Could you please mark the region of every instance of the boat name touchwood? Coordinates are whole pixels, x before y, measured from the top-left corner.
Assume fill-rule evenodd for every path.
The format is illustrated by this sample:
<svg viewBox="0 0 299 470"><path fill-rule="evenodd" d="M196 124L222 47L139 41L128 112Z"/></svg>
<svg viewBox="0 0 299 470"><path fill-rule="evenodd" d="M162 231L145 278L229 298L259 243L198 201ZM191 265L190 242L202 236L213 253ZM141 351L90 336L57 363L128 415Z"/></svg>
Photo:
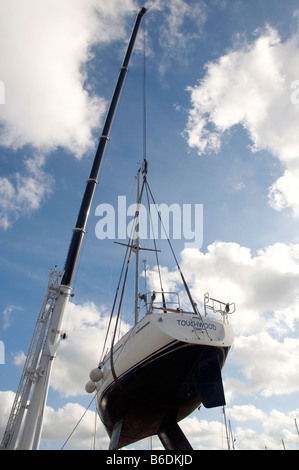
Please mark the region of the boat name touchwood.
<svg viewBox="0 0 299 470"><path fill-rule="evenodd" d="M187 327L191 326L195 328L204 329L216 330L216 325L212 323L202 322L203 321L184 320L178 320L177 318L178 325L183 327L187 326Z"/></svg>

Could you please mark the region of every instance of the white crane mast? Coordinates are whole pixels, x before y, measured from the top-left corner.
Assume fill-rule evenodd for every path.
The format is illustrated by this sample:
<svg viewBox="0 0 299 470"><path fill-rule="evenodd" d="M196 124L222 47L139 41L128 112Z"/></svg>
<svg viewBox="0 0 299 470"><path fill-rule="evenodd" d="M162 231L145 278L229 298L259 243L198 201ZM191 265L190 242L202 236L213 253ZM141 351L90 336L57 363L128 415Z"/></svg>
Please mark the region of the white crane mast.
<svg viewBox="0 0 299 470"><path fill-rule="evenodd" d="M60 289L60 284L61 274L55 268L50 271L47 292L39 314L37 320L23 369L23 370L6 428L1 445L1 449L14 449L18 438L25 411L27 410L25 426L27 421L32 413L34 403L30 398L30 404L28 408L28 402L30 394L35 387L40 377L48 375L49 366L46 371L43 366L45 356L49 350L54 348L49 343L51 334L46 335L54 326L54 313L57 308L55 308Z"/></svg>

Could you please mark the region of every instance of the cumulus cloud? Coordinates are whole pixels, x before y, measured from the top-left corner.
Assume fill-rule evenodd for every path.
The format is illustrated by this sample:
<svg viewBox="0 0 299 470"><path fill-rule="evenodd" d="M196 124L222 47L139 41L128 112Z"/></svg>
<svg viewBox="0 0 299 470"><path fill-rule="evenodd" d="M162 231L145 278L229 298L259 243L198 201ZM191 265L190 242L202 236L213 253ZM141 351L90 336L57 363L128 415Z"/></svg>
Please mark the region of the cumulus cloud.
<svg viewBox="0 0 299 470"><path fill-rule="evenodd" d="M298 267L299 245L276 244L254 253L249 249L234 243L215 242L203 253L196 249L185 249L181 255L181 268L191 288L193 297L198 302L207 291L214 297L224 301L236 301L237 311L229 319L234 329L236 338L228 363L225 367L224 385L228 405L237 397L247 396L248 402L246 406L236 405L226 410L234 424L238 447L245 449L257 449L266 446L279 449L281 436L286 436L289 443L294 442L293 414L285 415L271 429L271 422L274 418L275 409L269 415L250 404L250 396L271 397L299 392L299 384L297 371L299 346L297 332L299 316ZM84 387L89 378L89 371L97 365L102 353L108 317L106 307L97 308L91 301L78 306L70 301L62 330L67 333L67 339L61 343L52 373L51 386L66 398L85 395ZM44 438L51 447L55 441L64 442L84 412L84 407L75 403L70 403L57 410L47 407L45 414ZM209 422L199 415L189 417L180 424L196 449L209 448L220 449L225 446L223 425L221 419ZM89 411L71 446L88 446L95 415ZM162 268L165 289L176 290L179 280L177 273ZM259 422L263 427L262 433L252 430L249 424ZM57 431L57 422L67 423L63 432ZM101 426L98 431L106 444L107 435ZM153 277L152 271L147 271L149 283ZM127 325L122 325L123 332ZM288 289L289 280L292 287Z"/></svg>
<svg viewBox="0 0 299 470"><path fill-rule="evenodd" d="M109 441L108 435L103 426L98 420L95 431L95 407L92 403L89 409L77 403L70 402L61 407L56 410L52 407L46 406L44 415L42 439L40 448L43 449L73 449L93 449L94 438L97 448L104 446L108 449ZM7 424L15 394L11 391L0 391L0 406L1 410L0 417L0 439L1 439Z"/></svg>
<svg viewBox="0 0 299 470"><path fill-rule="evenodd" d="M249 248L241 246L235 243L216 242L208 246L206 254L196 249L187 249L182 252L182 259L181 266L192 287L193 294L198 300L202 300L205 292L209 292L212 297L227 302L236 302L239 313L234 316L234 328L239 335L247 331L247 334L254 333L262 329L266 331L274 328L276 333L280 335L290 331L294 331L295 324L299 319L292 307L296 307L299 299L298 278L299 274L298 263L298 245L290 245L279 243L270 246L253 254ZM287 317L281 313L287 309L289 313Z"/></svg>
<svg viewBox="0 0 299 470"><path fill-rule="evenodd" d="M13 305L9 305L4 309L2 313L3 317L3 321L2 326L3 330L5 330L11 326L12 314L14 311L18 311L22 310L22 308L18 306Z"/></svg>
<svg viewBox="0 0 299 470"><path fill-rule="evenodd" d="M207 7L204 1L166 0L150 0L144 4L149 10L155 22L155 16L152 14L158 11L162 20L159 29L153 36L158 38L161 52L156 59L159 71L163 77L172 60L178 61L181 65L184 64L193 48L193 41L200 36L202 29L207 17ZM151 37L148 38L148 48L152 41Z"/></svg>
<svg viewBox="0 0 299 470"><path fill-rule="evenodd" d="M104 306L100 311L93 302L89 302L79 305L69 302L66 313L64 330L67 336L66 340L62 341L60 345L58 354L53 369L51 381L51 387L60 392L64 397L76 396L85 394L85 385L89 378L90 371L97 366L100 361L105 340L106 330L108 322L107 310ZM124 322L121 326L120 332L124 332L127 326ZM106 343L106 348L110 347L111 343L111 336Z"/></svg>
<svg viewBox="0 0 299 470"><path fill-rule="evenodd" d="M89 302L79 305L69 302L67 308L62 326L62 330L66 335L66 339L61 341L59 348L59 352L55 360L51 380L51 387L59 392L65 397L85 395L85 385L89 378L89 374L90 370L97 366L100 360L105 340L106 332L110 314L108 315L106 306L99 310L93 302ZM13 361L16 366L23 366L25 361L25 355L23 351L15 352ZM128 326L123 322L120 327L119 334L123 333ZM111 335L106 344L106 348L109 348L111 344ZM7 308L6 311L17 308L13 306Z"/></svg>
<svg viewBox="0 0 299 470"><path fill-rule="evenodd" d="M263 396L268 397L276 395L289 395L299 390L299 380L297 370L299 356L298 349L299 343L298 339L290 338L286 337L282 342L274 338L268 333L263 332L250 336L241 336L235 339L235 351L233 357L233 362L242 366L242 373L245 378L244 387L238 386L236 390L232 384L228 385L231 389L243 394L253 393L254 394L258 392Z"/></svg>
<svg viewBox="0 0 299 470"><path fill-rule="evenodd" d="M62 1L42 2L35 0L30 0L25 3L19 0L9 2L3 2L0 22L2 34L6 41L1 41L1 58L0 74L5 86L5 105L1 109L1 128L0 144L14 148L19 148L28 144L40 150L50 151L58 146L63 146L79 157L93 144L91 130L98 125L106 104L103 99L88 92L85 87L86 65L91 56L91 49L93 45L123 38L125 32L122 23L126 14L133 9L134 1L128 0L116 6L116 1L108 2L89 0L83 2L66 0Z"/></svg>
<svg viewBox="0 0 299 470"><path fill-rule="evenodd" d="M98 423L95 429L95 407L91 406L89 410L77 403L68 403L64 406L56 410L51 407L46 406L45 413L42 440L41 444L43 448L47 448L52 449L56 447L59 449L63 448L64 450L73 449L92 449L95 437L96 450L104 446L108 449L109 441L108 435L101 423Z"/></svg>
<svg viewBox="0 0 299 470"><path fill-rule="evenodd" d="M85 385L89 378L90 370L97 366L102 355L110 313L104 305L100 310L90 301L79 306L69 301L61 330L66 333L67 338L61 342L51 375L51 388L59 392L63 398L86 396ZM85 413L85 407L75 402L68 402L62 407L56 410L52 407L46 406L43 433L43 441L42 445L51 448L60 445L66 441L83 415L82 423L68 444L73 448L90 448L95 425L95 403ZM0 392L1 415L0 424L0 429L4 431L12 404L14 396L14 392ZM98 433L97 438L101 440L101 445L106 445L108 441L108 435L99 421L97 425ZM25 356L22 351L14 355L14 364L20 367L24 366ZM119 334L124 334L128 327L125 323L120 323ZM106 344L106 350L111 344L111 334ZM88 396L92 401L93 395Z"/></svg>
<svg viewBox="0 0 299 470"><path fill-rule="evenodd" d="M0 427L1 431L2 429L4 430L7 423L7 421L13 402L15 394L11 391L0 391L0 401L1 405L0 422Z"/></svg>
<svg viewBox="0 0 299 470"><path fill-rule="evenodd" d="M179 424L182 428L192 443L194 449L200 450L203 449L227 450L228 446L227 436L229 436L229 443L231 450L233 447L233 443L236 450L263 450L266 448L270 450L278 449L282 449L281 439L284 438L287 448L296 448L298 440L294 423L294 417L299 414L297 409L285 414L275 409L265 412L250 403L249 405L236 405L232 407L226 407L226 412L227 432L226 432L222 410L219 409L217 420L207 421L201 418L201 409L196 416L187 418ZM255 427L260 428L259 432L256 431Z"/></svg>
<svg viewBox="0 0 299 470"><path fill-rule="evenodd" d="M13 0L6 2L2 1L0 24L3 38L0 47L1 60L0 69L1 84L5 87L5 104L1 106L0 121L0 145L16 150L29 146L34 152L30 158L35 167L34 172L28 168L28 159L21 163L25 166L24 172L0 176L0 227L7 230L18 218L39 208L52 191L54 179L45 172L44 158L48 153L61 147L79 158L94 147L93 129L99 129L107 104L106 100L95 93L88 79L88 66L93 56L93 46L104 45L115 40L127 40L128 34L127 26L129 17L131 27L133 15L139 10L136 0L117 1L93 0L71 0L44 2L36 0ZM158 10L164 16L163 25L158 35L164 52L167 48L167 55L178 60L177 49L188 51L191 40L198 36L205 18L205 2L196 2L193 6L183 0L177 0L167 3L155 0L145 5L152 11ZM197 32L191 34L185 24L191 21ZM164 53L159 67L165 71L166 62Z"/></svg>
<svg viewBox="0 0 299 470"><path fill-rule="evenodd" d="M297 129L299 107L292 98L294 80L299 76L299 61L298 32L283 43L275 29L267 26L264 31L255 31L255 38L252 42L246 41L238 45L216 61L207 64L205 76L197 85L188 87L192 106L190 110L185 133L189 146L196 149L199 154L217 152L221 149L223 138L233 126L240 125L247 131L254 152L265 150L269 151L282 162L285 168L285 174L269 188L269 203L275 210L281 210L286 207L291 207L295 215L299 215L298 171L299 159L299 139Z"/></svg>
<svg viewBox="0 0 299 470"><path fill-rule="evenodd" d="M223 441L221 437L224 436L224 429L220 420L219 421L213 420L214 421L200 420L195 416L191 417L188 417L180 423L180 427L188 438L189 441L192 441L193 445L196 450L207 448L218 450L221 450L223 447Z"/></svg>
<svg viewBox="0 0 299 470"><path fill-rule="evenodd" d="M5 104L1 106L0 121L0 145L16 150L29 146L34 152L29 159L25 159L25 170L0 178L0 226L6 229L21 216L39 208L42 203L51 193L53 178L44 172L45 155L61 146L78 158L94 147L93 129L98 129L106 107L106 102L104 98L95 94L86 84L88 63L92 57L92 48L97 44L104 44L113 40L127 38L125 17L136 12L135 0L127 0L120 3L116 1L74 0L43 2L36 0L12 0L9 2L1 1L0 27L3 39L0 46L1 61L0 68L1 83L5 84Z"/></svg>
<svg viewBox="0 0 299 470"><path fill-rule="evenodd" d="M226 391L228 402L236 396L259 393L265 397L293 393L299 391L296 369L298 362L298 341L296 337L299 319L299 244L289 245L280 242L253 253L249 248L234 243L216 242L207 247L206 254L196 249L185 249L181 254L181 268L190 286L193 297L199 306L206 292L212 297L224 302L235 302L237 308L235 313L228 318L233 327L236 339L229 361L237 366L239 373L238 381L234 375L226 378ZM176 273L163 269L163 284L172 291L176 291L179 279ZM149 281L153 273L149 270L147 274ZM279 350L279 355L275 354Z"/></svg>
<svg viewBox="0 0 299 470"><path fill-rule="evenodd" d="M182 0L171 0L166 6L167 15L166 20L166 24L161 26L160 39L161 44L171 49L179 47L183 48L187 48L191 40L198 36L202 25L206 18L205 9L205 3L196 1L193 5ZM191 21L197 26L196 31L191 33L186 27L186 21Z"/></svg>
<svg viewBox="0 0 299 470"><path fill-rule="evenodd" d="M5 177L0 177L0 227L5 230L9 228L19 217L27 215L33 210L39 209L44 200L51 195L53 180L52 176L46 173L43 168L44 162L44 158L36 155L32 157L25 159L22 170L12 175Z"/></svg>

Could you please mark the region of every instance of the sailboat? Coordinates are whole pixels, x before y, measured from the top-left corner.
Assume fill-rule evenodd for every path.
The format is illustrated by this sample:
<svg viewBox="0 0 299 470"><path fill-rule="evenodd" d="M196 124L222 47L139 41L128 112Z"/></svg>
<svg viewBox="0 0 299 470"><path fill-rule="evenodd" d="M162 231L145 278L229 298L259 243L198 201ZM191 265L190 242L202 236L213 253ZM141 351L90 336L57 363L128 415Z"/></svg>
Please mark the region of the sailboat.
<svg viewBox="0 0 299 470"><path fill-rule="evenodd" d="M145 155L137 176L137 193L135 223L132 228L132 234L126 245L126 251L112 309L109 325L112 330L112 339L107 351L105 343L99 364L90 373L90 379L86 385L86 392L95 393L98 413L110 437L110 449L119 449L152 435L158 435L165 449L170 450L191 450L191 445L177 423L183 419L203 404L206 408L225 406L225 399L221 371L233 342L233 332L227 316L235 311L235 304L219 301L205 294L202 313L197 307L178 262L168 235L166 236L177 267L188 302L186 307L181 305L179 294L175 292L165 292L162 285L156 242L152 249L146 249L155 253L160 281L160 291L140 292L139 283L139 260L141 249L139 235L139 214L142 198L146 193L149 206L149 198L153 201L153 207L157 206L148 182L148 163ZM133 302L135 313L134 325L116 342L116 334L120 324L120 315L130 262L135 255L135 297ZM145 314L140 318L140 306L144 301ZM158 212L162 228L163 222ZM112 328L114 314L116 319Z"/></svg>
<svg viewBox="0 0 299 470"><path fill-rule="evenodd" d="M145 159L137 175L137 196L135 220L135 229L126 246L126 252L110 318L110 326L116 308L117 296L120 297L116 321L113 328L112 341L109 350L105 352L98 366L90 372L90 379L85 386L88 393L96 392L98 413L110 437L110 449L122 448L142 439L157 434L166 450L189 450L193 448L177 423L203 404L206 408L225 406L225 400L221 371L233 342L233 331L228 322L228 315L235 311L235 305L220 301L205 294L202 314L195 303L180 267L168 236L167 239L176 263L189 304L189 309L182 306L178 292L164 292L159 265L156 271L161 283L161 291L139 293L139 256L141 248L138 234L141 197L144 192L152 196L154 202L151 206L157 207L147 179L148 163ZM121 339L115 342L116 334L119 324L128 268L133 255L136 255L135 292L135 324ZM145 314L140 318L140 302L144 302ZM146 248L157 255L156 242L153 249ZM142 188L139 192L141 174L143 178Z"/></svg>

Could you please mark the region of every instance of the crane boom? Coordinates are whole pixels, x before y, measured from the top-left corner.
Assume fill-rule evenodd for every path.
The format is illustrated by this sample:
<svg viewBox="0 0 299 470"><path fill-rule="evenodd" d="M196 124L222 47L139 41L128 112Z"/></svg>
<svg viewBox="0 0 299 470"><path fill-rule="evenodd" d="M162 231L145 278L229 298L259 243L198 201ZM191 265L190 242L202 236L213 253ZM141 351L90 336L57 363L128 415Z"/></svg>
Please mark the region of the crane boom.
<svg viewBox="0 0 299 470"><path fill-rule="evenodd" d="M64 268L64 273L62 281L63 285L71 285L81 245L85 232L86 224L95 188L98 182L97 180L102 160L105 150L114 116L122 88L128 68L129 63L137 35L141 20L146 12L146 8L142 8L137 17L136 21L128 47L115 89L110 106L99 142L98 147L91 170L89 177L86 182L86 187L79 212L76 225L73 230L73 234Z"/></svg>

